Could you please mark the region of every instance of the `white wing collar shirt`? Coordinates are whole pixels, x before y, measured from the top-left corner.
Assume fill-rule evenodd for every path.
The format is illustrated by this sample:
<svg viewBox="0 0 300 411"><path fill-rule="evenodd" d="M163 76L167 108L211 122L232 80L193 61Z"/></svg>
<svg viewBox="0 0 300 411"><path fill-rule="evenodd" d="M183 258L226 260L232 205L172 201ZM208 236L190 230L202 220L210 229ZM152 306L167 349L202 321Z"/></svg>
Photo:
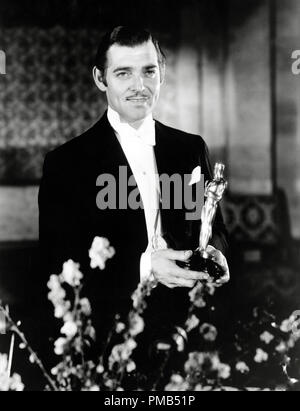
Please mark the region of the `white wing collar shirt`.
<svg viewBox="0 0 300 411"><path fill-rule="evenodd" d="M153 249L153 240L158 237L161 243L160 248L167 248L161 236L161 218L159 210L160 192L159 179L154 150L155 142L155 123L151 114L146 118L138 129L131 127L128 123L122 122L118 113L109 106L107 115L109 122L113 129L127 159L132 171L140 193L143 204L147 230L148 240L148 246L146 251L142 254L140 262L140 277L141 281L147 278L151 273L151 252Z"/></svg>

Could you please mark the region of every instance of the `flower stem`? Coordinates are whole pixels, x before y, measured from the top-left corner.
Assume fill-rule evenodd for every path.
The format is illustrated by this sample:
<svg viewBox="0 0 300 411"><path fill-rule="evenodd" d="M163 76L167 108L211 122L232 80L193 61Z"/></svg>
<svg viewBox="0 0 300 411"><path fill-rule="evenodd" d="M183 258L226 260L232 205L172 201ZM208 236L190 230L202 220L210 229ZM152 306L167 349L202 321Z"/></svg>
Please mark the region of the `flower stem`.
<svg viewBox="0 0 300 411"><path fill-rule="evenodd" d="M12 319L9 314L7 310L5 310L0 304L0 310L4 315L9 325L9 329L18 336L29 353L34 362L40 369L44 377L47 381L49 384L50 388L54 391L59 391L55 383L48 373L47 372L38 356L34 350L32 349L27 340L25 336L21 331L18 326Z"/></svg>

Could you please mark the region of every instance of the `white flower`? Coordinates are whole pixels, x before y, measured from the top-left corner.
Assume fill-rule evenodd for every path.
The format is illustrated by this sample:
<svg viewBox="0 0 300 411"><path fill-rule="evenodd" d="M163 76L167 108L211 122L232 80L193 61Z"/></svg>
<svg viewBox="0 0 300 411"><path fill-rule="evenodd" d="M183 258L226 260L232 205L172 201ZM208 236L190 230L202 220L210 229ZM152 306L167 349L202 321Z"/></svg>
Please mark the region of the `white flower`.
<svg viewBox="0 0 300 411"><path fill-rule="evenodd" d="M8 362L8 358L6 354L0 354L0 391L23 391L24 387L23 382L22 384L21 377L17 374L13 374L11 378L9 378L7 372Z"/></svg>
<svg viewBox="0 0 300 411"><path fill-rule="evenodd" d="M216 339L218 332L217 334L217 329L212 325L207 323L203 323L200 328L200 332L203 336L203 338L207 341L214 342Z"/></svg>
<svg viewBox="0 0 300 411"><path fill-rule="evenodd" d="M214 295L216 289L213 283L208 282L205 286L206 290L207 293L212 296Z"/></svg>
<svg viewBox="0 0 300 411"><path fill-rule="evenodd" d="M178 384L178 385L183 383L184 381L183 377L182 376L178 374L174 374L173 376L172 374L171 380L174 384Z"/></svg>
<svg viewBox="0 0 300 411"><path fill-rule="evenodd" d="M129 373L135 370L136 369L136 365L134 361L130 360L132 361L129 361L126 367L127 372Z"/></svg>
<svg viewBox="0 0 300 411"><path fill-rule="evenodd" d="M185 364L184 367L185 371L187 374L201 371L204 364L206 363L210 364L212 370L218 370L218 369L220 362L217 354L215 354L204 352L190 352L189 355L188 359Z"/></svg>
<svg viewBox="0 0 300 411"><path fill-rule="evenodd" d="M243 374L248 373L250 370L246 363L241 361L236 364L236 370L242 373Z"/></svg>
<svg viewBox="0 0 300 411"><path fill-rule="evenodd" d="M114 381L111 379L107 379L104 384L105 386L111 389L114 389Z"/></svg>
<svg viewBox="0 0 300 411"><path fill-rule="evenodd" d="M61 319L59 318L64 318L71 306L70 302L60 301L59 303L55 304L55 310L54 314L55 318Z"/></svg>
<svg viewBox="0 0 300 411"><path fill-rule="evenodd" d="M299 325L299 315L298 311L296 311L289 317L290 318L285 320L281 323L280 330L283 332L288 333L292 331L296 332Z"/></svg>
<svg viewBox="0 0 300 411"><path fill-rule="evenodd" d="M268 354L261 349L259 347L256 351L256 354L254 358L254 361L258 363L266 362L268 359Z"/></svg>
<svg viewBox="0 0 300 411"><path fill-rule="evenodd" d="M59 368L56 366L57 367L53 367L51 370L51 374L55 376L58 374Z"/></svg>
<svg viewBox="0 0 300 411"><path fill-rule="evenodd" d="M285 333L286 333L290 332L292 327L292 323L291 323L290 319L287 319L283 321L280 327L280 330Z"/></svg>
<svg viewBox="0 0 300 411"><path fill-rule="evenodd" d="M185 338L187 338L186 332L182 329L180 327L176 327L176 332L173 333L172 336L173 341L176 343L176 347L178 352L183 352L185 348Z"/></svg>
<svg viewBox="0 0 300 411"><path fill-rule="evenodd" d="M89 391L93 391L96 392L100 391L100 390L99 386L95 385L91 386L89 389Z"/></svg>
<svg viewBox="0 0 300 411"><path fill-rule="evenodd" d="M130 321L130 327L129 332L131 336L135 336L141 333L144 329L144 321L142 317L137 314L135 314L131 316Z"/></svg>
<svg viewBox="0 0 300 411"><path fill-rule="evenodd" d="M217 353L214 354L209 356L210 361L211 361L213 371L214 370L218 370L221 364L219 357ZM207 355L209 355L208 353Z"/></svg>
<svg viewBox="0 0 300 411"><path fill-rule="evenodd" d="M116 325L116 333L120 334L125 328L126 328L124 323L120 322L119 321Z"/></svg>
<svg viewBox="0 0 300 411"><path fill-rule="evenodd" d="M36 359L34 355L35 354L30 354L29 358L29 362L33 364L35 363Z"/></svg>
<svg viewBox="0 0 300 411"><path fill-rule="evenodd" d="M134 339L130 338L121 344L115 345L112 350L109 359L109 368L111 369L114 364L129 360L133 350L136 348L137 344Z"/></svg>
<svg viewBox="0 0 300 411"><path fill-rule="evenodd" d="M85 335L89 336L92 340L96 341L96 332L95 328L90 324L92 323L88 324L84 333Z"/></svg>
<svg viewBox="0 0 300 411"><path fill-rule="evenodd" d="M275 350L280 353L283 353L287 351L287 346L282 340L279 345L276 346Z"/></svg>
<svg viewBox="0 0 300 411"><path fill-rule="evenodd" d="M79 264L74 262L75 261L69 260L63 264L63 270L61 274L61 276L62 280L68 284L73 287L75 286L79 286L80 285L80 281L83 277L83 275L79 270Z"/></svg>
<svg viewBox="0 0 300 411"><path fill-rule="evenodd" d="M7 375L7 373L3 374L0 374L0 391L9 391L10 385L10 381Z"/></svg>
<svg viewBox="0 0 300 411"><path fill-rule="evenodd" d="M58 276L56 275L51 275L47 285L50 291L48 294L48 298L53 304L55 306L60 303L62 303L66 295L65 291L62 287Z"/></svg>
<svg viewBox="0 0 300 411"><path fill-rule="evenodd" d="M59 289L61 288L61 284L58 276L54 274L52 274L49 279L47 286L50 290L54 290Z"/></svg>
<svg viewBox="0 0 300 411"><path fill-rule="evenodd" d="M274 338L274 336L270 333L267 331L266 331L260 335L260 340L264 342L268 345Z"/></svg>
<svg viewBox="0 0 300 411"><path fill-rule="evenodd" d="M124 350L123 344L119 344L115 346L114 346L111 352L109 359L109 365L110 369L111 369L114 363L119 363L121 360L122 350Z"/></svg>
<svg viewBox="0 0 300 411"><path fill-rule="evenodd" d="M175 374L171 376L171 379L169 383L165 388L165 391L187 391L189 386L188 382L185 381L182 376L178 374Z"/></svg>
<svg viewBox="0 0 300 411"><path fill-rule="evenodd" d="M10 381L10 389L13 391L17 391L19 392L24 390L24 384L22 383L20 375L14 373L11 378Z"/></svg>
<svg viewBox="0 0 300 411"><path fill-rule="evenodd" d="M293 345L300 337L300 328L299 330L300 321L299 317L300 313L299 311L295 311L289 318L283 321L280 327L280 330L285 333L292 333L291 339L292 337L293 342L289 341L288 346L293 349Z"/></svg>
<svg viewBox="0 0 300 411"><path fill-rule="evenodd" d="M198 326L200 321L194 314L192 316L187 319L185 326L186 324L186 331L189 332Z"/></svg>
<svg viewBox="0 0 300 411"><path fill-rule="evenodd" d="M194 389L194 391L212 391L212 387L210 386L202 386L201 384L197 384Z"/></svg>
<svg viewBox="0 0 300 411"><path fill-rule="evenodd" d="M67 343L67 339L61 337L57 339L54 344L55 346L54 351L56 355L62 355L64 351L65 344Z"/></svg>
<svg viewBox="0 0 300 411"><path fill-rule="evenodd" d="M201 308L205 307L206 305L206 304L203 298L203 286L199 281L198 283L189 293L190 300L196 307Z"/></svg>
<svg viewBox="0 0 300 411"><path fill-rule="evenodd" d="M0 312L0 335L3 334L7 333L6 332L6 320L4 315Z"/></svg>
<svg viewBox="0 0 300 411"><path fill-rule="evenodd" d="M48 299L53 303L51 304L55 305L60 303L65 300L64 299L66 295L66 293L64 289L60 287L60 288L55 289L51 290L48 294Z"/></svg>
<svg viewBox="0 0 300 411"><path fill-rule="evenodd" d="M129 339L125 342L125 347L126 345L127 349L132 351L136 348L137 344L135 340L131 338Z"/></svg>
<svg viewBox="0 0 300 411"><path fill-rule="evenodd" d="M5 354L0 354L0 375L6 373L7 369L8 362L7 355Z"/></svg>
<svg viewBox="0 0 300 411"><path fill-rule="evenodd" d="M99 374L103 374L104 370L104 366L101 364L99 364L96 369L96 372Z"/></svg>
<svg viewBox="0 0 300 411"><path fill-rule="evenodd" d="M80 300L81 310L85 316L90 316L92 312L90 303L88 299L87 298L83 298Z"/></svg>
<svg viewBox="0 0 300 411"><path fill-rule="evenodd" d="M295 340L292 335L287 342L287 345L289 349L294 348L295 346L296 341Z"/></svg>
<svg viewBox="0 0 300 411"><path fill-rule="evenodd" d="M115 252L114 248L110 246L109 240L103 237L95 237L92 244L91 248L89 251L89 256L91 260L90 263L91 268L100 268L101 270L105 269L105 265L107 260L112 258L114 256Z"/></svg>
<svg viewBox="0 0 300 411"><path fill-rule="evenodd" d="M136 310L140 304L142 300L143 294L143 289L144 285L143 283L139 283L137 288L136 289L133 293L131 297L131 298L133 302L133 306Z"/></svg>
<svg viewBox="0 0 300 411"><path fill-rule="evenodd" d="M60 331L62 331L60 332L70 338L74 337L76 334L78 329L77 326L74 321L67 321L63 326Z"/></svg>
<svg viewBox="0 0 300 411"><path fill-rule="evenodd" d="M219 378L224 379L228 379L230 377L231 373L231 369L229 365L222 363L220 363L218 369L218 374Z"/></svg>

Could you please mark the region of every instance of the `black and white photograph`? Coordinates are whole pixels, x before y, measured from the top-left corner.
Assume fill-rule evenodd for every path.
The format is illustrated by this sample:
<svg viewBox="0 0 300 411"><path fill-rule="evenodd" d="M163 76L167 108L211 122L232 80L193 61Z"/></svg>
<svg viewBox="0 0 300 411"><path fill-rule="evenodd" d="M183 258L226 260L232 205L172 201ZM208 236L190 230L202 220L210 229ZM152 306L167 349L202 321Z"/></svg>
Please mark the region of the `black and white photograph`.
<svg viewBox="0 0 300 411"><path fill-rule="evenodd" d="M152 0L148 2L133 0L0 0L0 391L99 391L103 406L200 406L200 391L300 391L300 0Z"/></svg>

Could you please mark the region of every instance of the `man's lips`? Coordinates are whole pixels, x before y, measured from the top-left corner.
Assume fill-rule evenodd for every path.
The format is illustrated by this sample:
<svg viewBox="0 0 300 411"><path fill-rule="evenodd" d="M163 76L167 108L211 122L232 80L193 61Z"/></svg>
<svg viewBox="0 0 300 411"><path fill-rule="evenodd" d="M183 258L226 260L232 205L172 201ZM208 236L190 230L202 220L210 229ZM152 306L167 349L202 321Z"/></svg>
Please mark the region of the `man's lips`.
<svg viewBox="0 0 300 411"><path fill-rule="evenodd" d="M140 102L146 101L150 98L147 96L142 96L138 97L134 96L135 97L128 97L125 99L129 101Z"/></svg>

